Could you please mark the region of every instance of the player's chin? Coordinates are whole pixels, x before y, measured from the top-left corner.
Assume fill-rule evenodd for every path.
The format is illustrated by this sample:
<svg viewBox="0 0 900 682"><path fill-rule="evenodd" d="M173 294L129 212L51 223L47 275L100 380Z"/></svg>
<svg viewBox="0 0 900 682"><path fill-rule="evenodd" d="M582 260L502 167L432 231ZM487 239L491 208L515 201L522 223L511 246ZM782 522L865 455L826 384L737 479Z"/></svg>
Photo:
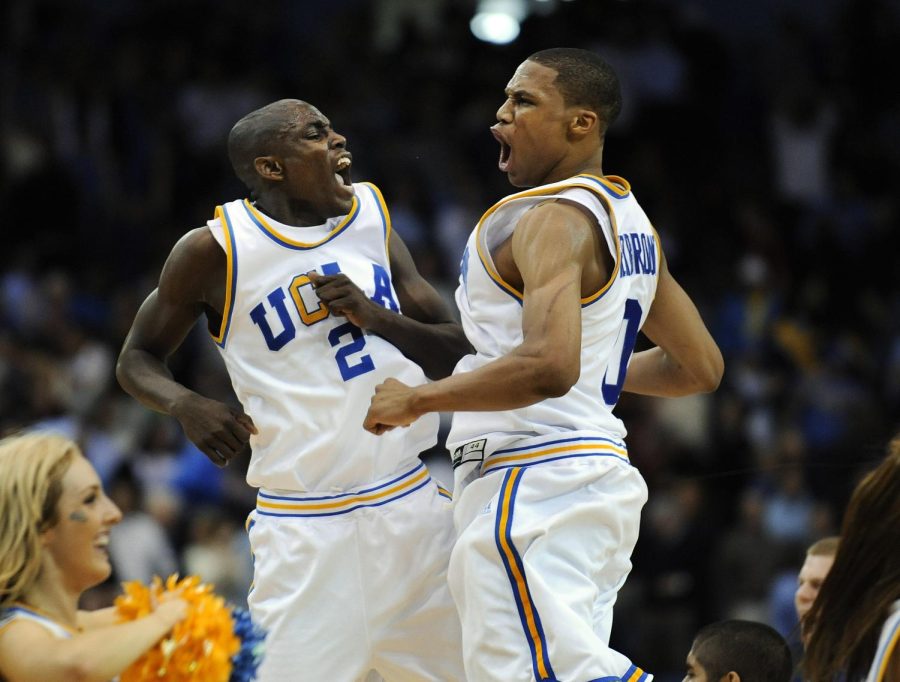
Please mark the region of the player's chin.
<svg viewBox="0 0 900 682"><path fill-rule="evenodd" d="M354 195L352 194L348 196L343 194L335 194L332 200L332 209L331 213L334 215L343 215L349 213L353 205Z"/></svg>
<svg viewBox="0 0 900 682"><path fill-rule="evenodd" d="M524 188L532 187L536 185L530 178L517 171L512 170L507 172L507 177L509 182L513 187Z"/></svg>

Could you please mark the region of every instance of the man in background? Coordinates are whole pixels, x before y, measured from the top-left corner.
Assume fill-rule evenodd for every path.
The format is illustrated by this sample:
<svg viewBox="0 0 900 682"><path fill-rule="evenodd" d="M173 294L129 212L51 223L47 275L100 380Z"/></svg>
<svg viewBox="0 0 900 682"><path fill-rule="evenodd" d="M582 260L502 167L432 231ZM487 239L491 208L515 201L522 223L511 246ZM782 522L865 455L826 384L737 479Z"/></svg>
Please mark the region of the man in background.
<svg viewBox="0 0 900 682"><path fill-rule="evenodd" d="M801 638L805 648L809 635L804 626L804 618L812 606L827 575L833 564L838 549L840 538L836 536L828 536L817 541L808 548L805 560L798 575L798 583L794 598L794 602L801 630Z"/></svg>

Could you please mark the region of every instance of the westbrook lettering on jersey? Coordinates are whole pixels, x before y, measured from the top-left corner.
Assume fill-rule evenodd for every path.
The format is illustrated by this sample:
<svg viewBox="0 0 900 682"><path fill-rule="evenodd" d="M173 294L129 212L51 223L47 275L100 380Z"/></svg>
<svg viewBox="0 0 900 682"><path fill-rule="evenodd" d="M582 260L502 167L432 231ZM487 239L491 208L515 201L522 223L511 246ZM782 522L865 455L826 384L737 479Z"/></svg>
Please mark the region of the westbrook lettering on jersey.
<svg viewBox="0 0 900 682"><path fill-rule="evenodd" d="M652 236L644 233L629 233L618 236L621 248L621 261L620 276L625 277L637 274L657 274L657 267L656 244Z"/></svg>
<svg viewBox="0 0 900 682"><path fill-rule="evenodd" d="M266 300L259 303L250 311L249 315L252 321L259 329L269 350L276 352L280 350L296 337L296 327L287 303L288 295L284 287L278 287L266 296ZM297 274L287 287L295 310L304 325L311 326L331 316L327 308L315 295L312 283L306 274ZM373 302L395 312L399 312L399 307L393 296L390 276L384 267L376 263L372 263L374 283L374 293L370 298ZM328 263L316 268L325 275L341 273L338 263ZM355 343L362 338L362 332L350 324L359 334L353 334ZM274 331L270 320L277 323ZM352 333L343 330L342 335Z"/></svg>
<svg viewBox="0 0 900 682"><path fill-rule="evenodd" d="M581 376L565 396L547 399L527 407L495 413L459 412L454 415L447 443L452 452L495 433L511 438L517 435L589 432L622 442L627 430L613 412L623 388L638 334L655 298L661 256L656 232L623 178L582 175L509 195L487 210L469 237L455 298L465 333L476 352L461 359L453 373L476 370L520 345L523 338L523 293L502 280L491 257L492 250L511 236L525 213L544 201L557 197L582 206L595 220L602 243L616 263L611 278L602 288L581 299ZM458 479L469 476L463 450L459 451Z"/></svg>

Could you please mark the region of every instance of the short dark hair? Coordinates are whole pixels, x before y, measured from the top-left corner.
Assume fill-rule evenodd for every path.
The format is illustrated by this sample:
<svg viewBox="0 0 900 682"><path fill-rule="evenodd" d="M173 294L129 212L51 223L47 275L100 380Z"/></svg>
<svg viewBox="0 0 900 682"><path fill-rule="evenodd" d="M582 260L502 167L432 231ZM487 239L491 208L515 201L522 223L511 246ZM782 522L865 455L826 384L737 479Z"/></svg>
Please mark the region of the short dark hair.
<svg viewBox="0 0 900 682"><path fill-rule="evenodd" d="M231 129L228 139L228 153L235 174L249 189L256 190L260 183L254 165L254 157L274 153L280 140L284 138L297 123L302 112L312 107L307 102L291 99L284 99L271 103L248 114L239 120Z"/></svg>
<svg viewBox="0 0 900 682"><path fill-rule="evenodd" d="M695 636L693 647L694 656L706 671L708 679L712 681L719 680L732 671L738 674L742 682L789 682L792 676L793 668L790 650L785 640L776 630L762 623L742 620L725 620L705 626Z"/></svg>
<svg viewBox="0 0 900 682"><path fill-rule="evenodd" d="M622 99L618 77L610 65L594 52L575 48L551 48L534 53L527 59L558 71L554 84L563 96L566 105L582 105L598 113L604 124L603 131L611 125L620 113L622 106Z"/></svg>

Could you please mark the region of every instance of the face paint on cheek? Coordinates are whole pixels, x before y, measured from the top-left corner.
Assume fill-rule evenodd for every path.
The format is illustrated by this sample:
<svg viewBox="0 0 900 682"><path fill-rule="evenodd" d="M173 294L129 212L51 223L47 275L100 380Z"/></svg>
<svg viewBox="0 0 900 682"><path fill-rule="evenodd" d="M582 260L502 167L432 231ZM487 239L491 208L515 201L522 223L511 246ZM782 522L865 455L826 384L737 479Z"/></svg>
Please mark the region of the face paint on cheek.
<svg viewBox="0 0 900 682"><path fill-rule="evenodd" d="M69 518L70 520L84 523L88 521L87 516L83 512L79 511L75 511L70 514Z"/></svg>

